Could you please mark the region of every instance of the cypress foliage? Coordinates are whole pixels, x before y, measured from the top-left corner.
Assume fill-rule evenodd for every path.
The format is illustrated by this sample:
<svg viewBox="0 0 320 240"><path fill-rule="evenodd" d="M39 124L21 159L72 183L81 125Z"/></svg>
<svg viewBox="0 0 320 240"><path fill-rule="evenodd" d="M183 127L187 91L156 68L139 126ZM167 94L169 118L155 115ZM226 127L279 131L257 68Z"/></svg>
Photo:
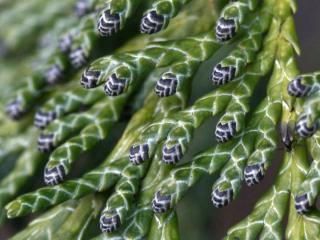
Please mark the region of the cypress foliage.
<svg viewBox="0 0 320 240"><path fill-rule="evenodd" d="M277 148L284 146L285 152L273 184L258 201L249 215L228 230L224 239L284 239L320 239L320 217L315 205L320 192L320 136L318 130L320 126L320 72L300 74L295 57L300 53L293 17L297 7L294 0L241 0L228 2L216 0L66 0L62 1L30 0L26 1L2 0L0 4L0 64L2 89L0 87L0 166L5 169L10 159L12 166L0 180L0 219L2 225L9 218L18 218L32 213L46 211L31 222L11 239L180 239L176 206L190 188L207 175L217 176L212 182L211 199L213 207L222 208L237 198L244 182L249 186L259 184L267 173ZM218 120L212 131L213 146L195 155L191 161L184 160L195 134L205 121L214 117ZM213 88L190 104L190 96L196 73L212 56L219 59L207 81L212 83ZM250 104L261 81L266 81L259 104ZM36 186L35 181L40 175L44 186ZM121 137L113 137L120 132Z"/></svg>

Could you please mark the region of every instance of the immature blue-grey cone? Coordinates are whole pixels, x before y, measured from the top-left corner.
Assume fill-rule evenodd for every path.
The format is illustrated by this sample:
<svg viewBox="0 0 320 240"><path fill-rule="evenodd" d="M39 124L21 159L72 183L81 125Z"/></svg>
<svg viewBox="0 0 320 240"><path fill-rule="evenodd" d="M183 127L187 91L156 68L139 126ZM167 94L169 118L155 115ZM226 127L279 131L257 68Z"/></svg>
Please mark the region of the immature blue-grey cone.
<svg viewBox="0 0 320 240"><path fill-rule="evenodd" d="M231 122L223 123L219 122L216 127L215 136L216 136L216 140L220 143L226 142L230 140L236 133L236 122L234 121L229 121Z"/></svg>
<svg viewBox="0 0 320 240"><path fill-rule="evenodd" d="M178 81L175 75L171 73L166 73L162 75L161 79L157 81L155 88L155 93L160 97L167 97L171 96L175 94L177 90Z"/></svg>
<svg viewBox="0 0 320 240"><path fill-rule="evenodd" d="M36 112L34 120L34 126L40 129L43 129L51 123L56 117L57 116L55 111L51 111L47 112L40 110Z"/></svg>
<svg viewBox="0 0 320 240"><path fill-rule="evenodd" d="M296 130L299 135L304 138L306 138L310 137L316 132L318 128L318 124L314 124L313 126L309 127L308 128L307 121L307 117L308 116L304 115L298 121L296 125Z"/></svg>
<svg viewBox="0 0 320 240"><path fill-rule="evenodd" d="M88 0L79 0L75 3L74 10L75 14L80 18L84 16L89 13L91 9L91 5Z"/></svg>
<svg viewBox="0 0 320 240"><path fill-rule="evenodd" d="M162 195L159 190L155 195L152 201L152 208L155 213L163 213L169 210L170 209L171 201L171 196L169 195Z"/></svg>
<svg viewBox="0 0 320 240"><path fill-rule="evenodd" d="M296 97L303 97L308 95L311 89L311 87L307 85L302 84L302 80L301 77L297 77L289 83L287 88L289 95Z"/></svg>
<svg viewBox="0 0 320 240"><path fill-rule="evenodd" d="M104 89L105 93L109 96L118 96L124 93L127 84L127 80L126 79L118 78L116 74L112 74L108 79L105 84Z"/></svg>
<svg viewBox="0 0 320 240"><path fill-rule="evenodd" d="M260 182L264 177L264 165L262 164L253 164L255 165L250 165L245 168L244 173L245 180L248 186L251 186L260 183Z"/></svg>
<svg viewBox="0 0 320 240"><path fill-rule="evenodd" d="M145 161L149 159L149 148L148 144L142 144L138 145L134 145L130 147L130 152L129 156L130 162L134 164L134 165L138 165L143 163Z"/></svg>
<svg viewBox="0 0 320 240"><path fill-rule="evenodd" d="M62 36L58 41L58 46L61 52L66 53L68 53L71 49L73 38L71 35L72 34L66 34Z"/></svg>
<svg viewBox="0 0 320 240"><path fill-rule="evenodd" d="M218 41L223 42L230 40L236 35L236 27L235 20L233 19L226 19L222 17L218 20L216 27L216 37Z"/></svg>
<svg viewBox="0 0 320 240"><path fill-rule="evenodd" d="M102 232L110 233L115 231L120 227L121 223L121 222L120 218L118 214L112 214L105 212L103 212L100 218L100 228Z"/></svg>
<svg viewBox="0 0 320 240"><path fill-rule="evenodd" d="M98 22L98 30L101 36L105 37L109 37L120 31L121 22L120 21L120 15L117 13L111 14L111 11L109 10L104 10L101 14L99 19Z"/></svg>
<svg viewBox="0 0 320 240"><path fill-rule="evenodd" d="M46 166L44 173L44 180L46 185L48 185L53 186L58 184L62 182L64 182L63 181L65 177L66 176L64 167L61 165L51 168L47 168Z"/></svg>
<svg viewBox="0 0 320 240"><path fill-rule="evenodd" d="M217 187L212 193L212 202L215 207L219 208L223 207L227 205L232 201L233 195L233 191L232 189L228 189L223 191L220 191Z"/></svg>
<svg viewBox="0 0 320 240"><path fill-rule="evenodd" d="M311 205L309 201L307 193L300 195L295 197L295 207L298 214L304 214L310 211L311 209Z"/></svg>
<svg viewBox="0 0 320 240"><path fill-rule="evenodd" d="M142 33L149 34L153 34L158 32L161 31L164 25L165 20L164 16L159 14L154 10L152 10L144 15L141 21L140 28L140 32Z"/></svg>
<svg viewBox="0 0 320 240"><path fill-rule="evenodd" d="M70 51L69 58L69 59L72 65L75 69L78 69L84 66L87 62L89 57L82 47L80 47Z"/></svg>
<svg viewBox="0 0 320 240"><path fill-rule="evenodd" d="M182 148L180 144L176 144L171 147L169 147L165 144L162 149L162 159L164 163L169 164L175 164L179 162L183 157L183 153Z"/></svg>
<svg viewBox="0 0 320 240"><path fill-rule="evenodd" d="M236 68L232 66L227 66L223 67L221 64L217 64L214 68L211 77L212 81L214 85L218 85L218 86L226 84L234 79L236 71Z"/></svg>
<svg viewBox="0 0 320 240"><path fill-rule="evenodd" d="M63 75L61 67L56 64L52 65L53 66L48 67L44 73L44 77L47 83L52 84L58 83L57 82L61 79Z"/></svg>
<svg viewBox="0 0 320 240"><path fill-rule="evenodd" d="M81 86L82 86L87 89L93 88L97 87L97 83L101 73L100 71L92 70L87 69L82 75L80 82Z"/></svg>
<svg viewBox="0 0 320 240"><path fill-rule="evenodd" d="M22 104L21 101L17 100L15 100L6 105L6 109L5 110L7 115L13 120L18 120L24 116L25 112L26 111L22 108Z"/></svg>
<svg viewBox="0 0 320 240"><path fill-rule="evenodd" d="M41 133L38 139L38 149L40 152L44 152L44 153L52 151L54 148L54 142L53 144L54 138L54 134L45 134Z"/></svg>

